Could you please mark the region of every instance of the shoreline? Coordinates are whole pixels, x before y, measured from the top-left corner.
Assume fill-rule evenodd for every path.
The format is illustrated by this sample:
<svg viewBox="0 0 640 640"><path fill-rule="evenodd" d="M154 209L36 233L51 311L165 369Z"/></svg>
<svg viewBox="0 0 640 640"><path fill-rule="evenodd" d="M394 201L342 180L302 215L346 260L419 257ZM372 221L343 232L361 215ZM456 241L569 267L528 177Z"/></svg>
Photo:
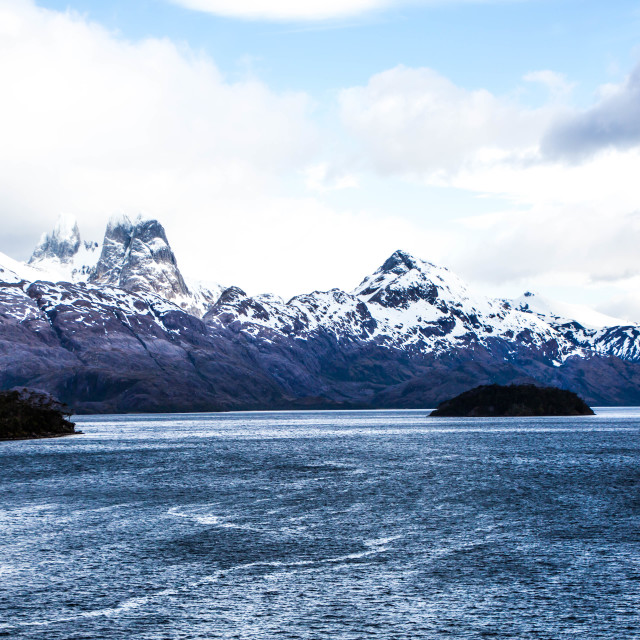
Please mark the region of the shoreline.
<svg viewBox="0 0 640 640"><path fill-rule="evenodd" d="M77 431L73 433L48 434L44 434L28 436L11 438L0 438L0 442L9 442L29 440L49 439L60 438L77 435L84 435L84 432L80 431Z"/></svg>

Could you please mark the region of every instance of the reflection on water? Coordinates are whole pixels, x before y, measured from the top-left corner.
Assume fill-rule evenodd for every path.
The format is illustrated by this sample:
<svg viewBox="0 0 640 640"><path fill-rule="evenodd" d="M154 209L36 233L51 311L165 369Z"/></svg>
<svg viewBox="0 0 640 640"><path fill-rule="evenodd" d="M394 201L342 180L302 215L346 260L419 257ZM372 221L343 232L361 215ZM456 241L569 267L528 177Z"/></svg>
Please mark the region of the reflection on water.
<svg viewBox="0 0 640 640"><path fill-rule="evenodd" d="M95 639L236 638L240 639L303 638L359 639L364 638L547 638L640 639L640 410L601 409L595 417L526 419L429 419L427 411L252 413L82 417L76 420L86 435L45 441L0 443L0 635L18 639Z"/></svg>

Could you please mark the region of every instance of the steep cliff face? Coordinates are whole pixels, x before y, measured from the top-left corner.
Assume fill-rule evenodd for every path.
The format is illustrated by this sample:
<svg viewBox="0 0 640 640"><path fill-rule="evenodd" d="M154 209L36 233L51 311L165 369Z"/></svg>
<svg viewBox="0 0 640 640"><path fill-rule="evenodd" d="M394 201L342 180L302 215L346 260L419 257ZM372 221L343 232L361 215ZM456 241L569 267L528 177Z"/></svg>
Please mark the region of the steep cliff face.
<svg viewBox="0 0 640 640"><path fill-rule="evenodd" d="M158 221L138 219L134 224L126 216L109 222L103 243L102 251L94 272L88 280L92 283L119 287L133 293L152 293L168 300L182 302L190 298L190 293L178 268L177 261L167 239L164 228Z"/></svg>
<svg viewBox="0 0 640 640"><path fill-rule="evenodd" d="M134 226L127 216L119 216L110 218L106 229L99 258L90 279L94 283L110 286L119 286L120 282L122 269L125 263L130 244Z"/></svg>

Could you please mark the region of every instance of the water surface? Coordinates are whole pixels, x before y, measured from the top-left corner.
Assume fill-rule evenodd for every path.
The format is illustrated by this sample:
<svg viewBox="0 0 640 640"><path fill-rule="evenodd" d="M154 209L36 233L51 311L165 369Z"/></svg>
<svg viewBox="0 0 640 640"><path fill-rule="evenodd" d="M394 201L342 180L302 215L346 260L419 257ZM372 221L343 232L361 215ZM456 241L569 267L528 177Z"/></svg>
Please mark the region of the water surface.
<svg viewBox="0 0 640 640"><path fill-rule="evenodd" d="M86 435L50 440L0 443L0 635L18 639L63 640L233 638L242 639L436 639L445 638L640 639L640 409L601 409L594 417L507 419L429 419L425 411L255 413L83 417L76 420Z"/></svg>

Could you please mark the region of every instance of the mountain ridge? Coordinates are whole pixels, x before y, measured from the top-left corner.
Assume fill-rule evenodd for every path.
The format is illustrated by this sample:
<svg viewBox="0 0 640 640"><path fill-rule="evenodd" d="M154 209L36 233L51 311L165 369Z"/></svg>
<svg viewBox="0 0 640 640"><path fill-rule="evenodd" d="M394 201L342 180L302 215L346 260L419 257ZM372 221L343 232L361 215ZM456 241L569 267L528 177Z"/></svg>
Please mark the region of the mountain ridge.
<svg viewBox="0 0 640 640"><path fill-rule="evenodd" d="M350 293L336 289L299 295L285 301L270 293L252 297L236 286L198 292L184 280L162 225L156 220L119 218L109 221L96 263L68 280L48 281L37 256L29 266L6 259L0 270L0 387L36 386L56 395L79 412L226 410L231 409L413 407L433 406L443 399L479 384L547 382L579 392L592 404L640 403L640 326L630 325L596 328L514 301L479 296L453 272L398 249ZM53 233L40 247L48 265L55 261L58 246L60 263L72 264L82 244L77 227L65 222L66 233ZM66 243L50 241L53 236L71 240Z"/></svg>
<svg viewBox="0 0 640 640"><path fill-rule="evenodd" d="M187 283L178 267L177 260L171 248L163 226L156 220L139 216L132 220L125 214L111 216L108 222L102 242L82 241L76 220L69 216L61 216L56 223L52 232L43 235L27 264L41 271L43 280L79 282L118 287L133 293L148 293L160 295L199 318L219 296L223 288L218 284Z"/></svg>

